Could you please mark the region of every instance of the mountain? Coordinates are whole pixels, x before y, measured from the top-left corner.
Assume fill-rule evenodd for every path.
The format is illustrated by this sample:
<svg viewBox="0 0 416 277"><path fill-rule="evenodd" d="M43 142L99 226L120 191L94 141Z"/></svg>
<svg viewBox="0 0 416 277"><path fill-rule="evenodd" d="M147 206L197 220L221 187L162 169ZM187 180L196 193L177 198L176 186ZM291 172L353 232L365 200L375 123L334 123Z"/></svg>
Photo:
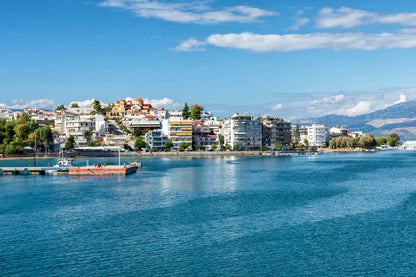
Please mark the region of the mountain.
<svg viewBox="0 0 416 277"><path fill-rule="evenodd" d="M407 101L390 106L384 109L378 110L370 113L352 117L336 115L328 115L323 117L311 119L309 121L327 125L330 127L337 126L343 126L347 128L351 131L362 131L365 133L370 132L377 136L385 136L391 133L396 133L400 136L402 141L407 140L416 140L416 101Z"/></svg>

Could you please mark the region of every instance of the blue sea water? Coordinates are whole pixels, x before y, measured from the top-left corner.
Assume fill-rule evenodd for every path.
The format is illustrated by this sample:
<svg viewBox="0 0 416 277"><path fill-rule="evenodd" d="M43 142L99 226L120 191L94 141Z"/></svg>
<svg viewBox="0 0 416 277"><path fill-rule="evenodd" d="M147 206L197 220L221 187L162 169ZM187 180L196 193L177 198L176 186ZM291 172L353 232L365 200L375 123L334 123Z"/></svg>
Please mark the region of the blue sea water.
<svg viewBox="0 0 416 277"><path fill-rule="evenodd" d="M124 177L15 176L0 176L0 276L271 276L414 276L416 271L416 152L389 151L372 153L342 153L311 156L275 157L163 158L144 158L140 160L144 166L136 174ZM18 161L0 161L0 166L31 166L32 160ZM40 165L54 164L55 159L38 161ZM81 165L87 163L84 158L75 162ZM89 162L103 162L103 158Z"/></svg>

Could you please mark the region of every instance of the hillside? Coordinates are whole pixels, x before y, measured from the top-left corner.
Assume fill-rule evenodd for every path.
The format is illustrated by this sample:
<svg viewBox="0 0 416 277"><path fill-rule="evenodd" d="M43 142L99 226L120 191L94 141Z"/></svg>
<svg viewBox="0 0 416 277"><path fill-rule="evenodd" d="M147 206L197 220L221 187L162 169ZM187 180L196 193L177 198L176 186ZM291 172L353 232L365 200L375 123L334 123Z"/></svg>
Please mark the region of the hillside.
<svg viewBox="0 0 416 277"><path fill-rule="evenodd" d="M409 101L401 103L370 113L352 117L336 115L328 115L323 117L311 119L311 121L327 125L331 127L336 126L344 126L352 131L356 130L360 130L364 132L370 132L377 136L386 135L393 132L397 133L403 140L416 140L416 101Z"/></svg>

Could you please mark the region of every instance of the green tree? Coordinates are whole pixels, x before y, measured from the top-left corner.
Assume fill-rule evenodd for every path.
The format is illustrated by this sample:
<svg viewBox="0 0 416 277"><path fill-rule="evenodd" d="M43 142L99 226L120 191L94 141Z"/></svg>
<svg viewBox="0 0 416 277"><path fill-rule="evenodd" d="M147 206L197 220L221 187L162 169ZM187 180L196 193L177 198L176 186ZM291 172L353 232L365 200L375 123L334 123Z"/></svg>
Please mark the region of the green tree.
<svg viewBox="0 0 416 277"><path fill-rule="evenodd" d="M134 146L136 151L138 151L144 148L146 148L146 143L143 139L142 137L138 137L135 142Z"/></svg>
<svg viewBox="0 0 416 277"><path fill-rule="evenodd" d="M50 142L51 144L53 140L53 136L52 131L49 126L46 126L40 129L40 138L43 142L45 147L45 155L47 155L47 152L49 148Z"/></svg>
<svg viewBox="0 0 416 277"><path fill-rule="evenodd" d="M191 113L188 105L186 101L182 110L182 116L184 119L188 119L191 115Z"/></svg>
<svg viewBox="0 0 416 277"><path fill-rule="evenodd" d="M5 147L4 154L9 155L16 154L17 152L17 150L15 146L11 144L9 144Z"/></svg>
<svg viewBox="0 0 416 277"><path fill-rule="evenodd" d="M30 132L28 125L24 124L20 124L16 126L16 131L15 131L17 138L18 139L23 140L27 140L28 136L29 136Z"/></svg>
<svg viewBox="0 0 416 277"><path fill-rule="evenodd" d="M71 102L71 107L74 108L79 108L79 107L78 103L74 102L72 104Z"/></svg>
<svg viewBox="0 0 416 277"><path fill-rule="evenodd" d="M369 133L368 133L361 137L359 142L361 147L365 149L369 149L372 148L377 145L377 143L373 135Z"/></svg>
<svg viewBox="0 0 416 277"><path fill-rule="evenodd" d="M95 99L93 102L92 106L95 112L99 114L101 114L102 113L102 109L101 104L99 100Z"/></svg>
<svg viewBox="0 0 416 277"><path fill-rule="evenodd" d="M180 148L185 149L187 149L189 146L189 144L185 142L181 142L180 144Z"/></svg>
<svg viewBox="0 0 416 277"><path fill-rule="evenodd" d="M225 147L225 149L231 150L232 146L231 148L231 145L227 144Z"/></svg>
<svg viewBox="0 0 416 277"><path fill-rule="evenodd" d="M65 106L63 104L59 105L55 110L57 111L58 110L65 110Z"/></svg>
<svg viewBox="0 0 416 277"><path fill-rule="evenodd" d="M84 136L87 140L88 142L90 140L93 132L91 131L93 130L84 130Z"/></svg>
<svg viewBox="0 0 416 277"><path fill-rule="evenodd" d="M276 150L280 150L279 151L282 149L282 145L278 143L275 143L274 145Z"/></svg>
<svg viewBox="0 0 416 277"><path fill-rule="evenodd" d="M191 113L190 118L194 120L198 120L201 119L201 107L198 105L194 105L191 111Z"/></svg>
<svg viewBox="0 0 416 277"><path fill-rule="evenodd" d="M217 149L217 145L216 144L212 144L211 147L211 149L215 151Z"/></svg>
<svg viewBox="0 0 416 277"><path fill-rule="evenodd" d="M294 135L294 137L300 139L300 135L299 126L297 123Z"/></svg>
<svg viewBox="0 0 416 277"><path fill-rule="evenodd" d="M265 148L262 146L260 146L259 150L261 151L265 151Z"/></svg>
<svg viewBox="0 0 416 277"><path fill-rule="evenodd" d="M6 144L8 144L12 142L15 134L14 126L15 126L14 122L8 122L5 127L5 136L4 140Z"/></svg>
<svg viewBox="0 0 416 277"><path fill-rule="evenodd" d="M164 148L169 151L170 149L174 147L174 145L172 141L166 141L164 144Z"/></svg>
<svg viewBox="0 0 416 277"><path fill-rule="evenodd" d="M20 118L19 118L21 123L28 123L30 120L30 115L24 112L23 112Z"/></svg>
<svg viewBox="0 0 416 277"><path fill-rule="evenodd" d="M309 147L309 143L308 139L305 138L303 142L304 142L305 147L308 148Z"/></svg>
<svg viewBox="0 0 416 277"><path fill-rule="evenodd" d="M395 133L391 133L393 134L389 134L386 138L386 141L387 145L394 147L399 145L400 137Z"/></svg>
<svg viewBox="0 0 416 277"><path fill-rule="evenodd" d="M198 150L202 150L204 147L203 146L199 144L199 145L196 146L197 151Z"/></svg>
<svg viewBox="0 0 416 277"><path fill-rule="evenodd" d="M384 137L378 137L376 138L377 146L385 145L386 143L386 138Z"/></svg>
<svg viewBox="0 0 416 277"><path fill-rule="evenodd" d="M75 140L74 136L70 135L72 136L69 136L67 141L65 145L65 149L67 150L71 150L74 149L75 144Z"/></svg>

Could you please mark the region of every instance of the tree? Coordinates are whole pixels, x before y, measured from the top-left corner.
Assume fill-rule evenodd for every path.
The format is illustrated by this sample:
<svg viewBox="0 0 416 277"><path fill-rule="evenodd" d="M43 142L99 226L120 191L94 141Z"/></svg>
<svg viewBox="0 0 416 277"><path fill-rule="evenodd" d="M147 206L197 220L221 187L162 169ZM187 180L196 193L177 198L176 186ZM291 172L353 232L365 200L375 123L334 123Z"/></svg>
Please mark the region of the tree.
<svg viewBox="0 0 416 277"><path fill-rule="evenodd" d="M391 133L393 134L389 134L386 138L386 141L387 145L394 147L394 146L398 146L399 145L400 137L395 133Z"/></svg>
<svg viewBox="0 0 416 277"><path fill-rule="evenodd" d="M201 107L198 105L194 105L191 112L190 118L194 120L198 120L201 119Z"/></svg>
<svg viewBox="0 0 416 277"><path fill-rule="evenodd" d="M260 146L259 150L261 151L265 151L265 148L262 146Z"/></svg>
<svg viewBox="0 0 416 277"><path fill-rule="evenodd" d="M77 102L72 102L74 103L71 103L70 107L77 108L79 108L79 106Z"/></svg>
<svg viewBox="0 0 416 277"><path fill-rule="evenodd" d="M93 102L92 106L95 112L99 114L103 113L102 112L102 108L99 100L95 99Z"/></svg>
<svg viewBox="0 0 416 277"><path fill-rule="evenodd" d="M297 123L294 135L294 137L300 139L300 135L299 126Z"/></svg>
<svg viewBox="0 0 416 277"><path fill-rule="evenodd" d="M170 149L174 147L174 145L172 141L166 141L164 144L164 148L169 151Z"/></svg>
<svg viewBox="0 0 416 277"><path fill-rule="evenodd" d="M180 144L180 148L185 149L187 149L189 146L189 144L185 142L183 142Z"/></svg>
<svg viewBox="0 0 416 277"><path fill-rule="evenodd" d="M215 151L217 149L217 145L216 144L212 144L211 147L211 149Z"/></svg>
<svg viewBox="0 0 416 277"><path fill-rule="evenodd" d="M188 119L190 117L191 113L188 106L187 102L186 101L182 110L182 116L184 119Z"/></svg>
<svg viewBox="0 0 416 277"><path fill-rule="evenodd" d="M196 146L196 150L202 150L204 147L203 146L199 144L199 145Z"/></svg>
<svg viewBox="0 0 416 277"><path fill-rule="evenodd" d="M28 125L24 124L20 124L16 126L16 135L18 139L22 140L26 140L28 138L29 134L29 130Z"/></svg>
<svg viewBox="0 0 416 277"><path fill-rule="evenodd" d="M56 111L59 110L65 110L65 106L63 104L59 105L56 109Z"/></svg>
<svg viewBox="0 0 416 277"><path fill-rule="evenodd" d="M361 147L365 149L369 149L372 148L377 145L377 143L373 135L369 133L366 134L360 138L359 142Z"/></svg>
<svg viewBox="0 0 416 277"><path fill-rule="evenodd" d="M307 149L309 147L309 143L308 139L305 138L303 142L304 142L304 144L306 147Z"/></svg>
<svg viewBox="0 0 416 277"><path fill-rule="evenodd" d="M142 137L138 137L135 142L134 146L136 151L140 150L144 148L146 148L146 143L143 139Z"/></svg>
<svg viewBox="0 0 416 277"><path fill-rule="evenodd" d="M84 136L87 140L91 140L90 139L92 135L92 130L84 130Z"/></svg>
<svg viewBox="0 0 416 277"><path fill-rule="evenodd" d="M274 145L276 150L281 150L282 149L282 145L278 143L275 143Z"/></svg>
<svg viewBox="0 0 416 277"><path fill-rule="evenodd" d="M227 144L225 147L225 149L227 149L231 150L232 146L231 148L231 145Z"/></svg>
<svg viewBox="0 0 416 277"><path fill-rule="evenodd" d="M49 126L46 126L40 129L40 138L43 142L45 147L45 155L47 155L47 150L48 152L49 145L53 140L53 136L52 131Z"/></svg>
<svg viewBox="0 0 416 277"><path fill-rule="evenodd" d="M11 144L10 144L6 146L4 152L4 154L9 155L18 153L17 152L17 150L15 146Z"/></svg>
<svg viewBox="0 0 416 277"><path fill-rule="evenodd" d="M377 146L385 145L386 143L386 138L384 137L378 137L377 139L376 137Z"/></svg>
<svg viewBox="0 0 416 277"><path fill-rule="evenodd" d="M14 127L14 122L8 122L5 127L5 135L4 142L7 144L11 143L13 140L15 134Z"/></svg>
<svg viewBox="0 0 416 277"><path fill-rule="evenodd" d="M70 136L69 137L65 145L65 149L68 150L70 150L74 149L75 143L74 135L73 137L72 135Z"/></svg>
<svg viewBox="0 0 416 277"><path fill-rule="evenodd" d="M28 123L30 120L30 115L24 112L23 112L20 118L20 122L23 123Z"/></svg>

